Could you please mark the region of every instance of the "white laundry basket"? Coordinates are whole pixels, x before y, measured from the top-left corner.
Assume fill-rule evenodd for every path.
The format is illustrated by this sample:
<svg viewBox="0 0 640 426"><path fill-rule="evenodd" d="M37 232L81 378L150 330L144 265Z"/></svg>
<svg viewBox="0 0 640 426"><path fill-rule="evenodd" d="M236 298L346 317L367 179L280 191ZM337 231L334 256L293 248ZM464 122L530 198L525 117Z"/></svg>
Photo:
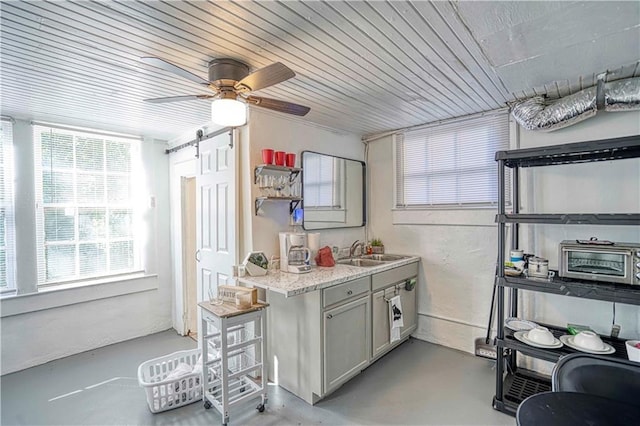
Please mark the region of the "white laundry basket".
<svg viewBox="0 0 640 426"><path fill-rule="evenodd" d="M165 380L166 376L175 369L178 364L184 363L194 367L197 363L201 353L200 349L195 349L177 352L150 360L141 364L138 369L139 385L145 389L150 412L156 413L180 407L198 401L202 399L202 376L200 371L183 376L177 379Z"/></svg>

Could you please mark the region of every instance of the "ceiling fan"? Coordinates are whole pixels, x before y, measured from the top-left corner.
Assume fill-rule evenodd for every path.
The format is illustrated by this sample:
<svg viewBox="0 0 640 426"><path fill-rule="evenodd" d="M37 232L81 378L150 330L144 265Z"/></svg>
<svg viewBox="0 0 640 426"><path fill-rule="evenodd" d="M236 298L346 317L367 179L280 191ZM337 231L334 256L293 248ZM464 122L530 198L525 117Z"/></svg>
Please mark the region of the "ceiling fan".
<svg viewBox="0 0 640 426"><path fill-rule="evenodd" d="M201 99L213 99L212 106L212 120L218 124L231 127L242 125L246 122L246 110L245 103L276 111L299 116L304 116L310 111L309 107L279 100L250 95L251 92L263 89L287 80L295 76L294 72L282 63L277 62L250 73L249 66L241 62L228 58L213 59L208 66L208 80L203 78L165 60L157 57L142 57L141 60L145 63L175 74L206 87L214 92L214 94L187 95L145 99L148 103L161 103Z"/></svg>

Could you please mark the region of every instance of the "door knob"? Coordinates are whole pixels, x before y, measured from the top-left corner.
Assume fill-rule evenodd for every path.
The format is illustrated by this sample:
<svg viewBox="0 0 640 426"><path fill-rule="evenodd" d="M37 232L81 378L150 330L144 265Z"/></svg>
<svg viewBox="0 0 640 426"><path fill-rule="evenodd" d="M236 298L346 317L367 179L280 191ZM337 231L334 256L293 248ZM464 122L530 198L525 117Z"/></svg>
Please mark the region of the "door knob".
<svg viewBox="0 0 640 426"><path fill-rule="evenodd" d="M200 262L200 256L199 258L200 252L200 250L198 249L195 254L195 260L198 262Z"/></svg>

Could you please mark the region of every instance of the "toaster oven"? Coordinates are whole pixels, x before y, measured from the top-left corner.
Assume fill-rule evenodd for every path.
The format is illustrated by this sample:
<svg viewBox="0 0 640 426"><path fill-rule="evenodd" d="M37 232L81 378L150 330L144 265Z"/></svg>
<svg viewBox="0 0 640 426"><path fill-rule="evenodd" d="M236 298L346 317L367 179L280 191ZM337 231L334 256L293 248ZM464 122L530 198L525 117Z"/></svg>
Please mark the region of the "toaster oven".
<svg viewBox="0 0 640 426"><path fill-rule="evenodd" d="M561 242L559 248L559 269L558 273L561 277L635 285L640 285L640 243L617 243L593 240L566 240Z"/></svg>

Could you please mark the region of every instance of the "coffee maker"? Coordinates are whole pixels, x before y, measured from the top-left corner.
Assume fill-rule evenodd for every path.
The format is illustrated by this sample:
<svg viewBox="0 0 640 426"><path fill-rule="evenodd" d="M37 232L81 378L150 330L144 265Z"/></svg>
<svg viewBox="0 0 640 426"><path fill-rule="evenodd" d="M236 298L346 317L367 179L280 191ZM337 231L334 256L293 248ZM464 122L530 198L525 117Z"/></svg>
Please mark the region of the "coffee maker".
<svg viewBox="0 0 640 426"><path fill-rule="evenodd" d="M282 272L299 273L297 274L311 272L311 268L309 264L310 255L310 251L307 245L307 233L283 232L279 233L280 247L280 268Z"/></svg>

